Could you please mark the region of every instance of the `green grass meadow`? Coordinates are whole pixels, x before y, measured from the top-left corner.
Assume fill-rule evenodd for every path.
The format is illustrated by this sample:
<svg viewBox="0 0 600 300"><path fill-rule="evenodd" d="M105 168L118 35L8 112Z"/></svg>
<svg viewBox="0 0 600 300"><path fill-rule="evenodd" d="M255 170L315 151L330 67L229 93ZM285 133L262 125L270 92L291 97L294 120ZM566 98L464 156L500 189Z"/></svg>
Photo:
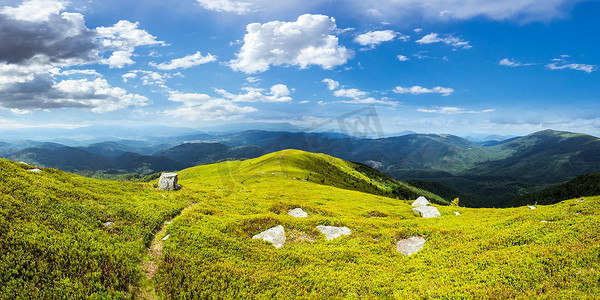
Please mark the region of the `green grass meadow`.
<svg viewBox="0 0 600 300"><path fill-rule="evenodd" d="M137 286L152 284L159 299L596 299L600 296L600 197L586 197L582 203L573 199L531 210L527 206L501 209L478 209L450 206L441 198L355 164L324 155L292 150L284 150L251 160L226 162L189 168L178 173L183 190L167 192L157 190L152 183L127 183L90 179L49 169L36 173L26 171L27 166L1 159L0 294L1 299L109 299L140 298ZM157 272L151 282L142 281L141 263L154 234L165 221L175 217L155 239L170 235L163 243ZM421 193L433 201L443 216L425 220L412 212L410 204ZM284 225L287 241L280 250L252 236L277 225ZM407 257L396 251L397 240L416 235L426 237L425 247L417 253ZM316 229L317 225L348 226L352 234L329 241ZM298 206L308 213L308 218L294 218L286 212ZM102 224L107 221L115 222L110 230Z"/></svg>

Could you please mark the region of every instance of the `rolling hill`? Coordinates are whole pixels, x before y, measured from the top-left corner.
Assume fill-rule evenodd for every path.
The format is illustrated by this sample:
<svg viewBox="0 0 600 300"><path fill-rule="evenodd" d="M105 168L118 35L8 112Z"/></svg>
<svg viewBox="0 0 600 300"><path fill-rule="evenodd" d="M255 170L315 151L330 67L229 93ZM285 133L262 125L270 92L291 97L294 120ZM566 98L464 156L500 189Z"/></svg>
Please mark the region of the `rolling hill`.
<svg viewBox="0 0 600 300"><path fill-rule="evenodd" d="M542 204L544 205L557 203L564 200L594 195L600 195L600 173L593 173L589 174L585 174L577 177L564 183L559 184L534 192L513 199L510 203L511 206L515 206L531 204Z"/></svg>
<svg viewBox="0 0 600 300"><path fill-rule="evenodd" d="M443 216L426 220L412 213L410 201L382 196L394 190L397 182L370 168L322 154L285 150L252 159L197 166L178 172L183 189L176 191L158 191L152 183L135 184L90 179L47 168L38 173L27 171L31 166L0 159L0 294L1 299L60 298L136 299L140 298L183 299L301 298L305 299L386 298L407 299L430 298L592 298L600 292L598 277L600 249L599 245L600 197L588 197L582 203L570 200L532 210L526 207L499 209L481 209L436 205ZM286 242L278 249L268 242L251 237L278 224L285 228ZM406 256L397 251L396 242L412 236L424 237L425 247L414 255ZM328 241L316 225L345 226L352 231L348 235ZM300 207L309 214L307 218L293 218L287 210ZM415 192L422 192L407 185L401 186Z"/></svg>

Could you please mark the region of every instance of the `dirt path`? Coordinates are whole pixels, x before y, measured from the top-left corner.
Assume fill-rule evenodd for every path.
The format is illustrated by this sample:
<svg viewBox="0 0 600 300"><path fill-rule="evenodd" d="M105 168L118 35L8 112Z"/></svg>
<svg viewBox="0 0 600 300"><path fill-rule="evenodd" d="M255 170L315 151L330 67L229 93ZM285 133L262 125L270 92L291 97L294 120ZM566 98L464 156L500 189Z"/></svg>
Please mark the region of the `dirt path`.
<svg viewBox="0 0 600 300"><path fill-rule="evenodd" d="M192 203L181 211L180 214L169 220L164 222L160 230L155 234L146 254L142 261L142 271L144 275L140 287L138 299L158 300L154 287L153 277L158 267L158 263L162 255L163 244L170 237L164 233L166 233L166 229L172 222L176 218L193 207L196 203Z"/></svg>

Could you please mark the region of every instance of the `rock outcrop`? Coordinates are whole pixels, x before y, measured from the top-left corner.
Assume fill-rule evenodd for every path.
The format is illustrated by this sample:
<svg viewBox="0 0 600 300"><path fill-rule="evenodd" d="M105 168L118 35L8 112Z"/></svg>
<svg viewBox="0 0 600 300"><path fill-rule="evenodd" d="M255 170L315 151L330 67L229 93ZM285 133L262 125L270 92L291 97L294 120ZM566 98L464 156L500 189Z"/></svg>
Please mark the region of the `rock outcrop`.
<svg viewBox="0 0 600 300"><path fill-rule="evenodd" d="M408 256L413 254L419 251L423 248L426 241L425 238L418 236L414 236L409 238L400 240L397 243L397 251L402 253L404 256Z"/></svg>
<svg viewBox="0 0 600 300"><path fill-rule="evenodd" d="M288 211L288 215L292 216L296 218L303 218L308 217L308 214L300 208L295 208Z"/></svg>
<svg viewBox="0 0 600 300"><path fill-rule="evenodd" d="M428 206L420 206L412 209L414 211L418 213L421 217L426 218L430 218L439 217L442 215L441 214L436 207Z"/></svg>
<svg viewBox="0 0 600 300"><path fill-rule="evenodd" d="M319 225L315 227L319 230L319 231L323 233L327 239L329 241L342 236L343 235L349 235L351 234L351 230L347 227L341 227L329 226Z"/></svg>
<svg viewBox="0 0 600 300"><path fill-rule="evenodd" d="M426 206L430 204L430 203L424 196L420 196L410 205L413 206L417 207L422 206Z"/></svg>
<svg viewBox="0 0 600 300"><path fill-rule="evenodd" d="M286 237L284 228L282 225L278 225L260 233L251 237L254 239L261 239L268 242L272 243L275 248L282 248L286 240Z"/></svg>
<svg viewBox="0 0 600 300"><path fill-rule="evenodd" d="M177 173L162 173L160 177L158 184L160 190L177 190L181 188L181 186L177 183L178 179L178 177Z"/></svg>

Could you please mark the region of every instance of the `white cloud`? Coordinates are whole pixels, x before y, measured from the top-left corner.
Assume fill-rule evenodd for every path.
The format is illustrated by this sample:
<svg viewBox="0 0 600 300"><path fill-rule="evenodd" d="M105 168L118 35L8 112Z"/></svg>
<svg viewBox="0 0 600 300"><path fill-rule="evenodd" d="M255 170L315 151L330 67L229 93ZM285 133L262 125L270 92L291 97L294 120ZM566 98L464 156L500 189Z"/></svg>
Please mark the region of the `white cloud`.
<svg viewBox="0 0 600 300"><path fill-rule="evenodd" d="M339 82L329 78L326 78L321 81L326 84L328 89L330 90L334 90L339 87Z"/></svg>
<svg viewBox="0 0 600 300"><path fill-rule="evenodd" d="M122 68L126 65L134 64L135 62L130 57L134 54L130 51L114 51L112 54L105 62L107 64L112 68Z"/></svg>
<svg viewBox="0 0 600 300"><path fill-rule="evenodd" d="M62 1L46 0L33 0L31 1L24 1L19 7L13 7L7 6L0 8L0 14L3 14L13 19L17 20L35 22L47 22L52 16L57 15L63 10L65 9L65 5Z"/></svg>
<svg viewBox="0 0 600 300"><path fill-rule="evenodd" d="M447 96L453 93L455 91L451 88L439 87L440 86L430 89L419 86L414 86L406 88L399 86L398 86L392 91L399 94L407 94L409 93L415 95L431 93L436 93L444 95L442 96Z"/></svg>
<svg viewBox="0 0 600 300"><path fill-rule="evenodd" d="M397 33L391 30L383 30L381 31L370 31L359 35L355 37L354 41L358 43L363 46L370 46L371 49L380 44L384 42L391 41L396 37Z"/></svg>
<svg viewBox="0 0 600 300"><path fill-rule="evenodd" d="M128 80L137 78L137 73L133 72L129 72L123 75L122 76L123 82L128 82Z"/></svg>
<svg viewBox="0 0 600 300"><path fill-rule="evenodd" d="M258 110L257 109L249 106L240 106L234 103L230 100L210 96L206 94L188 93L183 93L172 91L169 95L169 100L183 103L183 106L180 107L173 110L168 110L163 113L176 118L182 118L193 121L200 120L231 120L243 117L244 114L255 112Z"/></svg>
<svg viewBox="0 0 600 300"><path fill-rule="evenodd" d="M513 60L506 58L503 59L499 61L499 65L504 66L513 67L526 66L535 65L532 63L523 63Z"/></svg>
<svg viewBox="0 0 600 300"><path fill-rule="evenodd" d="M423 31L423 29L421 28L416 28L413 30L415 33L419 33Z"/></svg>
<svg viewBox="0 0 600 300"><path fill-rule="evenodd" d="M587 73L590 73L597 70L599 66L595 65L583 64L571 63L567 62L566 58L570 57L567 55L561 55L562 58L553 59L553 62L546 65L546 68L552 70L573 69L571 70L583 71Z"/></svg>
<svg viewBox="0 0 600 300"><path fill-rule="evenodd" d="M216 57L209 53L205 56L201 56L203 55L199 51L194 54L188 55L182 58L174 59L167 63L163 63L157 64L151 61L150 65L157 68L161 70L171 70L180 68L185 69L196 66L216 61L217 59Z"/></svg>
<svg viewBox="0 0 600 300"><path fill-rule="evenodd" d="M54 99L55 103L71 103L71 105L91 108L92 112L105 112L112 111L130 106L142 106L146 105L148 100L146 97L135 94L130 94L124 89L117 87L113 87L104 79L98 78L92 81L84 79L80 80L65 80L58 83L54 86L55 90L62 96Z"/></svg>
<svg viewBox="0 0 600 300"><path fill-rule="evenodd" d="M477 111L471 111L456 107L440 107L436 109L427 109L421 108L417 109L417 111L427 113L452 114L473 114L486 113L495 111L495 109L488 109Z"/></svg>
<svg viewBox="0 0 600 300"><path fill-rule="evenodd" d="M236 54L237 58L229 62L230 68L247 73L254 73L263 72L269 69L271 65L275 66L284 65L298 66L303 69L313 65L318 65L325 69L330 69L336 66L344 64L353 56L353 52L338 44L338 38L331 34L336 28L335 19L326 16L305 14L301 16L294 22L271 21L263 24L257 23L249 24L240 52Z"/></svg>
<svg viewBox="0 0 600 300"><path fill-rule="evenodd" d="M334 91L334 96L339 97L344 97L356 99L361 98L368 95L370 93L353 88L351 89L342 89Z"/></svg>
<svg viewBox="0 0 600 300"><path fill-rule="evenodd" d="M449 35L445 37L441 37L436 33L431 33L426 35L420 39L415 42L421 44L444 43L450 45L456 48L469 49L473 47L470 46L468 41L464 41L459 38Z"/></svg>
<svg viewBox="0 0 600 300"><path fill-rule="evenodd" d="M152 71L144 70L133 70L121 76L123 81L127 82L132 79L139 78L142 82L143 85L154 85L167 89L169 88L165 85L167 80L176 77L184 77L180 72L174 73L160 73Z"/></svg>
<svg viewBox="0 0 600 300"><path fill-rule="evenodd" d="M226 91L222 89L215 89L216 92L220 94L224 97L234 102L252 102L275 103L280 103L289 102L293 100L289 96L291 93L289 89L286 85L281 84L277 84L272 86L268 92L265 91L265 89L252 87L243 87L242 89L244 93L237 94L233 94Z"/></svg>
<svg viewBox="0 0 600 300"><path fill-rule="evenodd" d="M253 11L252 4L248 2L227 0L197 0L200 5L206 9L215 11L220 12L224 12L241 14L248 13Z"/></svg>
<svg viewBox="0 0 600 300"><path fill-rule="evenodd" d="M406 56L402 55L397 55L397 59L402 62L409 60L410 59Z"/></svg>

